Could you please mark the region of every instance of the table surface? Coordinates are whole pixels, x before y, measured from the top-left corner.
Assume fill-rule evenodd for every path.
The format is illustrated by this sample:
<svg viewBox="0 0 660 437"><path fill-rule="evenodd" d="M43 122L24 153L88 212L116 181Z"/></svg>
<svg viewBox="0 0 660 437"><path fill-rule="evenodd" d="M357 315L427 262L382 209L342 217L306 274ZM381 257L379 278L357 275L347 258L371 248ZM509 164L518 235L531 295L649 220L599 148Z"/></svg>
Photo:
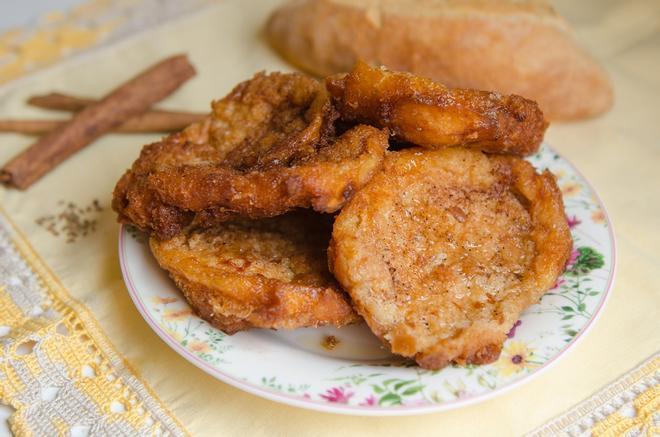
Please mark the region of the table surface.
<svg viewBox="0 0 660 437"><path fill-rule="evenodd" d="M580 2L558 0L555 5L573 26L581 43L604 64L614 83L616 99L612 111L599 118L571 124L552 124L545 140L575 164L601 195L614 224L618 246L618 275L611 299L591 333L574 350L542 376L513 391L489 401L454 411L417 417L387 418L343 417L297 409L260 399L212 379L169 350L150 330L133 307L122 283L116 256L117 225L108 207L103 214L95 238L75 248L57 243L33 221L37 211L54 207L58 199L98 199L107 207L114 182L136 157L142 145L154 139L153 135L107 136L82 152L25 193L0 189L0 202L74 297L90 308L113 343L193 435L211 435L213 430L224 430L223 435L333 435L337 433L361 435L389 435L445 432L449 435L473 435L486 430L496 435L523 434L568 409L655 352L660 345L658 315L660 304L660 172L657 167L660 160L660 3L655 0L588 0ZM292 69L268 49L256 32L274 3L261 0L250 3L249 10L235 1L226 1L202 14L196 14L85 57L55 67L21 80L20 85L7 87L0 101L0 116L39 115L21 104L27 95L52 90L75 90L81 94L95 95L157 59L176 52L188 52L199 71L198 77L166 102L166 106L205 110L210 99L224 95L232 86L260 69L279 70ZM0 138L0 162L30 143L27 137ZM10 6L13 15L27 17L43 3L31 0ZM0 26L21 24L5 18L0 19ZM0 419L7 416L7 409L0 410ZM8 433L0 422L0 433ZM87 71L99 71L92 78Z"/></svg>

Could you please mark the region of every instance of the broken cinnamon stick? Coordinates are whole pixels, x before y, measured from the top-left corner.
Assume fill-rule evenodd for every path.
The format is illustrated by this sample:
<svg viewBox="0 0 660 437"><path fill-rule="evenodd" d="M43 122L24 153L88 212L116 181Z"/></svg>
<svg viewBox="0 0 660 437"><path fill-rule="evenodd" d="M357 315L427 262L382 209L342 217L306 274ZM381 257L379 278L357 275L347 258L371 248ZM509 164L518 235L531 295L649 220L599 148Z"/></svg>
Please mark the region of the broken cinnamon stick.
<svg viewBox="0 0 660 437"><path fill-rule="evenodd" d="M20 189L25 189L68 157L90 143L103 134L117 127L130 118L144 112L155 103L169 95L195 74L195 70L188 61L186 55L179 55L167 59L158 63L122 85L96 103L91 104L74 115L71 120L43 137L34 144L8 162L0 172L0 181Z"/></svg>
<svg viewBox="0 0 660 437"><path fill-rule="evenodd" d="M111 132L128 133L138 133L171 132L180 130L193 123L203 120L208 115L203 113L154 111L155 112L147 112L129 119ZM48 133L65 124L68 120L44 120L0 119L0 132L9 132L33 135L40 135Z"/></svg>

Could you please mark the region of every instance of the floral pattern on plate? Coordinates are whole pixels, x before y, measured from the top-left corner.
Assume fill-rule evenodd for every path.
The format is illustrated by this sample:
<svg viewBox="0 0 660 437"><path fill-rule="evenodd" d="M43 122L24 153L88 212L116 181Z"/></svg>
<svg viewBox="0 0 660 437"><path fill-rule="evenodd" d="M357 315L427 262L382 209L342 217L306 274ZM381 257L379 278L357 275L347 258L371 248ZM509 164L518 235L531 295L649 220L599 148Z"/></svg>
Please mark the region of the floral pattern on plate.
<svg viewBox="0 0 660 437"><path fill-rule="evenodd" d="M252 330L228 336L194 315L183 297L152 257L143 238L125 226L120 233L120 258L124 277L133 300L145 319L166 342L192 363L221 380L255 394L292 405L325 411L366 415L388 415L413 414L447 409L489 398L539 373L574 345L575 341L589 328L604 305L614 277L614 238L603 206L592 188L570 164L545 145L541 151L528 159L539 169L550 169L556 176L564 197L566 213L574 241L574 248L565 273L539 303L527 309L509 333L499 360L493 364L478 366L451 366L438 371L421 369L412 362L389 354L363 325L340 328L324 328L281 331ZM333 348L326 348L329 337Z"/></svg>

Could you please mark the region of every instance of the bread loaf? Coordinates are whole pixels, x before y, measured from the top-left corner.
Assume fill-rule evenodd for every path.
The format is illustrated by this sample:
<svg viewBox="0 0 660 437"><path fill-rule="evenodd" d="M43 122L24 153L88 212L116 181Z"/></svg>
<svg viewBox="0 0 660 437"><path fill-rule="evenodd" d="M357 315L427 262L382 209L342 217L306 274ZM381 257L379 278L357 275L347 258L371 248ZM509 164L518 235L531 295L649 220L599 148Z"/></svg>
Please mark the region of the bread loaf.
<svg viewBox="0 0 660 437"><path fill-rule="evenodd" d="M612 88L605 72L577 43L565 20L560 17L547 0L297 0L286 4L274 12L267 23L266 32L273 47L292 63L302 69L321 76L349 70L358 59L374 64L382 64L394 70L403 70L429 77L450 87L476 88L520 95L537 101L549 120L573 120L597 115L606 111L612 104Z"/></svg>

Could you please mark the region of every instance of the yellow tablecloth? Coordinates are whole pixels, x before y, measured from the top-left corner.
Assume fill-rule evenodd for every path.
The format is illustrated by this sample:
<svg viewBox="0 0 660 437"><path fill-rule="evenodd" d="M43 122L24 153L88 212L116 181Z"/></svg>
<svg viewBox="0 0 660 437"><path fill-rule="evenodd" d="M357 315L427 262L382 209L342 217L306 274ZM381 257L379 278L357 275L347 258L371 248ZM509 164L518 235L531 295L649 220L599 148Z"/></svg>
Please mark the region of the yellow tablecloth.
<svg viewBox="0 0 660 437"><path fill-rule="evenodd" d="M0 205L73 297L87 306L118 351L125 356L133 369L193 435L401 435L507 435L527 432L569 408L655 352L660 346L660 231L660 109L660 4L655 0L612 1L594 0L580 2L558 1L558 9L573 23L580 39L605 65L615 85L616 104L606 116L584 122L551 126L545 139L578 167L601 195L614 225L618 246L618 273L612 297L592 332L568 355L541 376L511 392L484 403L454 411L417 417L377 418L344 417L288 407L241 392L206 375L172 351L150 330L131 302L121 278L116 250L118 226L109 206L114 183L136 157L143 145L158 138L152 135L109 135L80 152L26 192L0 189ZM211 99L225 94L233 85L259 70L291 70L266 46L259 30L274 2L261 0L249 2L225 1L212 8L85 57L55 67L9 85L0 94L0 117L45 116L42 112L24 106L26 96L57 90L93 96L108 90L151 63L172 53L187 52L200 74L164 104L169 107L205 111ZM45 228L44 217L60 212L70 202L86 208L96 199L101 207L94 230L67 243L67 235L55 236ZM4 161L29 144L31 138L15 135L0 136L0 161Z"/></svg>

